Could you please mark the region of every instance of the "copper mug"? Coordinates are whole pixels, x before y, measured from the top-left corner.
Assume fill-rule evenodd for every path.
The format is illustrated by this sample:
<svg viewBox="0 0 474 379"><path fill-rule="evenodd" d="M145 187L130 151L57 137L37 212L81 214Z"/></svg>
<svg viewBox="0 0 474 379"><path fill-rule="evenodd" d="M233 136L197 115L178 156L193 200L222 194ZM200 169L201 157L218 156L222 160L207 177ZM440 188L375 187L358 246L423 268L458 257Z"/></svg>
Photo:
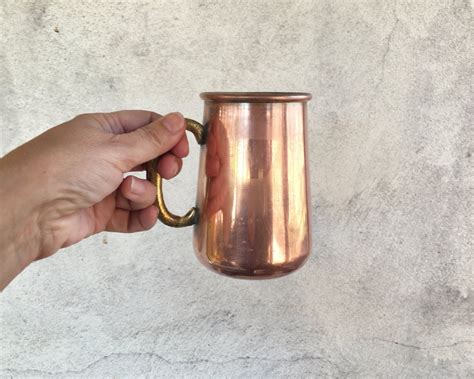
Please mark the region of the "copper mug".
<svg viewBox="0 0 474 379"><path fill-rule="evenodd" d="M147 178L158 186L156 204L159 209L159 218L164 224L174 227L194 226L194 246L197 257L207 267L219 273L232 277L252 279L272 278L285 275L301 267L309 256L311 244L309 172L307 162L307 102L312 98L309 93L217 92L208 92L199 95L205 102L203 124L186 118L187 130L193 133L201 149L196 206L183 216L175 216L165 206L162 189L162 180L155 170L156 160L148 163Z"/></svg>

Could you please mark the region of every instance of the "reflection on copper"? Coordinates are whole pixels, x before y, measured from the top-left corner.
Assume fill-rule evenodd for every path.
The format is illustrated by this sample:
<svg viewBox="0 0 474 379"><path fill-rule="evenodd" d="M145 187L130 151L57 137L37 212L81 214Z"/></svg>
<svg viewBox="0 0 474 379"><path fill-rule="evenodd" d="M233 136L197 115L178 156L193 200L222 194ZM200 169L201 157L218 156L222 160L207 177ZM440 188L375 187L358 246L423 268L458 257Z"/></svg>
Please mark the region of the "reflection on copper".
<svg viewBox="0 0 474 379"><path fill-rule="evenodd" d="M310 204L308 168L306 162L306 105L311 96L307 94L271 93L205 93L200 96L205 100L204 123L207 128L207 142L202 147L197 201L200 217L194 233L194 244L197 256L206 266L220 273L236 277L253 279L277 277L293 271L302 265L310 253Z"/></svg>

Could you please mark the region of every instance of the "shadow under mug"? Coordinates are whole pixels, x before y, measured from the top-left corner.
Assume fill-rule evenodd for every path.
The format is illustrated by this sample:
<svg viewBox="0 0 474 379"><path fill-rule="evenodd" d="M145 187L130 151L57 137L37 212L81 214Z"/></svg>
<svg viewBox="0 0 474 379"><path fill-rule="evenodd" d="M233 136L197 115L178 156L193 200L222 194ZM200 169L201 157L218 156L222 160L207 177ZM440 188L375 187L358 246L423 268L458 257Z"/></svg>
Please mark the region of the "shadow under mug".
<svg viewBox="0 0 474 379"><path fill-rule="evenodd" d="M194 249L199 260L207 267L221 274L238 278L261 279L283 276L301 267L309 255L311 244L311 213L309 182L309 172L307 162L307 103L312 97L307 93L265 92L208 92L199 95L205 102L203 124L186 118L187 130L193 133L201 149L196 206L182 216L173 215L165 205L162 189L162 180L156 170L156 159L147 164L147 179L157 186L156 205L159 210L159 220L165 224L174 227L194 226Z"/></svg>

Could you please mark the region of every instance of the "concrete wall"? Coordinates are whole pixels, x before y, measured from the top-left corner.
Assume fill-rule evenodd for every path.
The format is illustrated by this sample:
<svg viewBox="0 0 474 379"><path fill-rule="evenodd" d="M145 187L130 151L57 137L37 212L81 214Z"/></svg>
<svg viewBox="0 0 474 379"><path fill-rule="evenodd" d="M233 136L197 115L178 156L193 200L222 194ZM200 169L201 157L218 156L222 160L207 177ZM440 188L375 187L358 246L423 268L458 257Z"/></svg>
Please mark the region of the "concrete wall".
<svg viewBox="0 0 474 379"><path fill-rule="evenodd" d="M280 280L255 282L226 279L202 268L192 254L192 229L176 230L157 225L152 231L136 235L101 234L43 261L33 264L0 295L0 376L82 376L291 377L325 376L374 377L470 377L474 374L473 295L473 181L472 158L473 124L473 4L462 0L350 1L147 1L116 2L52 1L3 1L0 7L0 102L1 150L2 154L50 127L83 112L144 108L163 113L176 110L200 120L203 108L198 93L207 90L293 90L313 92L314 99L310 104L310 157L312 189L314 255L301 271ZM194 201L198 150L195 146L182 174L166 186L171 209L185 211Z"/></svg>

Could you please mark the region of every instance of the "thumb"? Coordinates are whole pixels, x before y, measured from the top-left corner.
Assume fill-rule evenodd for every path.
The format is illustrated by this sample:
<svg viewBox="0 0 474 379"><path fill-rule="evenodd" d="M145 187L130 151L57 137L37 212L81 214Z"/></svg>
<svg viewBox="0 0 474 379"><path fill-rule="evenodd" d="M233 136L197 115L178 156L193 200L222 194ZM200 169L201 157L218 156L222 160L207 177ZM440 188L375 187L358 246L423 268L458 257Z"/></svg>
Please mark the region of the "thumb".
<svg viewBox="0 0 474 379"><path fill-rule="evenodd" d="M124 165L124 170L129 170L138 165L144 163L161 155L172 149L179 141L185 131L185 120L181 113L175 112L162 117L143 127L137 129L132 132L114 136L120 141L123 148L120 154Z"/></svg>

